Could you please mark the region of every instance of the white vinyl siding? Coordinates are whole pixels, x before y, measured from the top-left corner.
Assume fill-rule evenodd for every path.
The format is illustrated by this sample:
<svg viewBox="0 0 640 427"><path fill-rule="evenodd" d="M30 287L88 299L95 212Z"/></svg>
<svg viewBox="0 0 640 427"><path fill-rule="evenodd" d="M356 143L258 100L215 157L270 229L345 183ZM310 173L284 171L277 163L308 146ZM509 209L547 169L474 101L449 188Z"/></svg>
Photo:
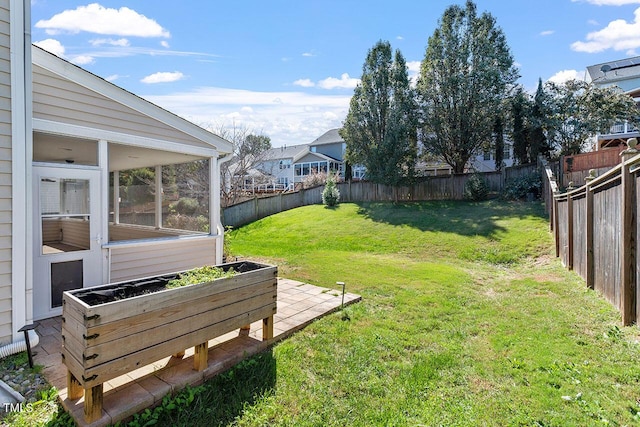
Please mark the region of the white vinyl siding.
<svg viewBox="0 0 640 427"><path fill-rule="evenodd" d="M111 272L110 283L186 270L207 265L216 265L216 238L203 238L201 239L173 240L155 244L120 247L114 246L110 248L111 256Z"/></svg>
<svg viewBox="0 0 640 427"><path fill-rule="evenodd" d="M172 142L177 142L199 147L210 148L209 145L174 128L98 93L33 64L33 118L114 132Z"/></svg>
<svg viewBox="0 0 640 427"><path fill-rule="evenodd" d="M12 214L11 207L11 184L12 180L11 171L12 146L11 129L11 109L10 38L10 21L9 0L0 0L0 237L0 344L11 341L12 335L12 308L11 245L12 225L11 218Z"/></svg>

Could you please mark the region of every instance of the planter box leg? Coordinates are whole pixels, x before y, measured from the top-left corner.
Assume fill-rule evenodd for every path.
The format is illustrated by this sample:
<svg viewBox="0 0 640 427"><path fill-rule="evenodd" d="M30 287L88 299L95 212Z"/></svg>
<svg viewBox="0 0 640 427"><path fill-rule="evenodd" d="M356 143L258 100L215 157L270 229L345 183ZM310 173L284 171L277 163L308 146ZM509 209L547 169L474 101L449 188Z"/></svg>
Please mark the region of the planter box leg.
<svg viewBox="0 0 640 427"><path fill-rule="evenodd" d="M205 342L194 347L195 352L194 355L194 370L199 371L203 371L208 365L208 342Z"/></svg>
<svg viewBox="0 0 640 427"><path fill-rule="evenodd" d="M67 371L67 387L68 399L75 400L83 397L84 389L80 383L73 374L69 371Z"/></svg>
<svg viewBox="0 0 640 427"><path fill-rule="evenodd" d="M98 385L85 390L84 414L85 422L90 423L96 421L102 417L103 397L103 384Z"/></svg>
<svg viewBox="0 0 640 427"><path fill-rule="evenodd" d="M272 339L274 334L274 324L273 315L263 319L263 341L266 341Z"/></svg>
<svg viewBox="0 0 640 427"><path fill-rule="evenodd" d="M244 336L249 335L250 329L250 324L249 324L241 327L239 333L240 336Z"/></svg>
<svg viewBox="0 0 640 427"><path fill-rule="evenodd" d="M185 353L184 349L183 351L173 354L173 357L181 359L184 357Z"/></svg>

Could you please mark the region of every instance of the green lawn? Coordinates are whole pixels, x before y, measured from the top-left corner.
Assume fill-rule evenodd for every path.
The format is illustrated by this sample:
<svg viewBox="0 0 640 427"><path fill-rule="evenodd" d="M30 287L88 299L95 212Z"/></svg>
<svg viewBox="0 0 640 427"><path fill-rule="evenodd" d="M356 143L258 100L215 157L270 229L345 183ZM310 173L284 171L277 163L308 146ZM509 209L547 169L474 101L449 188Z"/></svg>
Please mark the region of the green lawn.
<svg viewBox="0 0 640 427"><path fill-rule="evenodd" d="M553 241L539 203L493 203L440 202L413 204L342 204L336 209L308 206L269 217L231 232L231 248L234 254L279 264L280 275L326 287L335 287L335 281L346 281L347 291L362 295L363 301L347 308L348 321L339 312L321 319L295 335L202 386L187 390L154 411L138 417L132 425L142 425L156 419L159 425L318 426L435 426L551 426L640 425L640 351L638 327L620 328L618 313L573 273L566 271L552 253Z"/></svg>
<svg viewBox="0 0 640 427"><path fill-rule="evenodd" d="M552 253L553 242L540 204L438 202L415 204L342 204L336 209L310 206L285 212L242 227L230 234L233 254L278 263L281 275L329 288L344 280L348 291L361 294L364 301L348 308L349 322L338 313L321 320L211 384L197 409L162 418L167 423L187 425L213 423L241 425L340 426L413 425L537 425L541 426L630 425L640 422L640 357L637 328L619 328L618 313L571 272L564 270Z"/></svg>

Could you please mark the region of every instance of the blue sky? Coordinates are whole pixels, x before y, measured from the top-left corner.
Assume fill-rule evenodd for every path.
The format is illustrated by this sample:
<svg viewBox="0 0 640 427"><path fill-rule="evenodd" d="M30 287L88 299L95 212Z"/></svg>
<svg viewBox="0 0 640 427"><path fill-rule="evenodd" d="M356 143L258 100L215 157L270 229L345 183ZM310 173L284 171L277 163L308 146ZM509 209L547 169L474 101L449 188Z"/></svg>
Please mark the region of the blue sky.
<svg viewBox="0 0 640 427"><path fill-rule="evenodd" d="M404 54L413 75L417 71L428 41L445 9L452 4L465 5L463 0L311 0L229 1L189 0L180 2L163 0L103 0L95 3L72 0L31 0L32 42L116 84L206 128L217 129L236 125L270 137L274 146L309 143L329 129L340 127L348 110L349 100L360 77L367 52L378 40L387 40ZM476 0L478 11L491 13L504 32L521 75L520 82L527 90L534 91L538 80L583 78L587 66L617 59L640 55L640 0Z"/></svg>

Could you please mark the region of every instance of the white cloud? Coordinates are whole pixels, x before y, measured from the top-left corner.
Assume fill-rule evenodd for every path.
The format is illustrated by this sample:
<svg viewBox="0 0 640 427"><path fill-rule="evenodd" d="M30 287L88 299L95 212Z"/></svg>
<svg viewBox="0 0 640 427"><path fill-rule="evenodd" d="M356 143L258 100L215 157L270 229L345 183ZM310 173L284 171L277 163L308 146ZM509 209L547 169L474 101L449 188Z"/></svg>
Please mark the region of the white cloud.
<svg viewBox="0 0 640 427"><path fill-rule="evenodd" d="M117 74L113 74L113 75L108 76L104 79L110 82L113 82L123 77L123 76Z"/></svg>
<svg viewBox="0 0 640 427"><path fill-rule="evenodd" d="M86 65L94 63L94 59L92 56L86 55L79 55L72 58L71 57L71 62L78 65Z"/></svg>
<svg viewBox="0 0 640 427"><path fill-rule="evenodd" d="M203 87L190 92L156 96L146 96L145 98L193 122L210 129L218 129L220 123L227 126L236 125L245 125L252 129L259 129L270 137L274 146L309 143L330 129L340 127L349 107L350 96L322 95L313 95L300 92L258 92L243 90L212 87Z"/></svg>
<svg viewBox="0 0 640 427"><path fill-rule="evenodd" d="M304 57L312 57L316 56L316 55L310 52L306 52L301 55Z"/></svg>
<svg viewBox="0 0 640 427"><path fill-rule="evenodd" d="M540 32L540 35L543 36L548 36L553 34L556 32L553 30L547 30Z"/></svg>
<svg viewBox="0 0 640 427"><path fill-rule="evenodd" d="M164 40L160 42L161 46L165 48L169 48L170 47L169 43L165 40Z"/></svg>
<svg viewBox="0 0 640 427"><path fill-rule="evenodd" d="M421 61L410 61L406 62L406 65L410 74L413 73L419 73L421 65Z"/></svg>
<svg viewBox="0 0 640 427"><path fill-rule="evenodd" d="M108 38L108 39L103 38L99 39L95 39L88 41L92 46L97 47L105 45L114 46L126 47L130 46L129 40L125 38L115 39Z"/></svg>
<svg viewBox="0 0 640 427"><path fill-rule="evenodd" d="M419 75L421 65L421 61L410 61L406 63L408 71L409 78L412 85L412 86L416 86Z"/></svg>
<svg viewBox="0 0 640 427"><path fill-rule="evenodd" d="M400 40L404 40L404 37L399 35L395 37L397 38L395 39Z"/></svg>
<svg viewBox="0 0 640 427"><path fill-rule="evenodd" d="M65 48L58 40L52 39L44 39L46 40L38 41L34 42L35 45L59 57L64 58L65 56Z"/></svg>
<svg viewBox="0 0 640 427"><path fill-rule="evenodd" d="M97 3L93 3L86 6L79 6L74 10L66 10L53 16L51 19L38 21L35 25L36 28L45 29L48 34L58 34L62 32L76 34L83 31L97 34L126 36L170 38L170 33L155 21L126 7L122 7L119 9L107 8Z"/></svg>
<svg viewBox="0 0 640 427"><path fill-rule="evenodd" d="M293 84L297 86L306 87L314 87L315 85L316 84L309 79L299 79L293 82Z"/></svg>
<svg viewBox="0 0 640 427"><path fill-rule="evenodd" d="M564 70L557 72L547 80L557 84L560 84L572 79L581 80L583 79L582 73L581 73L576 70Z"/></svg>
<svg viewBox="0 0 640 427"><path fill-rule="evenodd" d="M175 71L177 72L160 72L144 77L140 82L150 84L161 83L174 82L185 78L185 74Z"/></svg>
<svg viewBox="0 0 640 427"><path fill-rule="evenodd" d="M329 77L325 79L318 82L318 86L324 89L328 89L329 90L337 88L354 89L360 81L360 80L356 78L351 78L348 73L343 73L339 79L334 77Z"/></svg>
<svg viewBox="0 0 640 427"><path fill-rule="evenodd" d="M640 7L634 11L634 21L630 23L622 19L611 21L604 29L597 31L588 33L586 37L586 41L577 41L570 45L574 51L592 53L602 52L608 49L612 49L616 51L628 51L640 47Z"/></svg>

